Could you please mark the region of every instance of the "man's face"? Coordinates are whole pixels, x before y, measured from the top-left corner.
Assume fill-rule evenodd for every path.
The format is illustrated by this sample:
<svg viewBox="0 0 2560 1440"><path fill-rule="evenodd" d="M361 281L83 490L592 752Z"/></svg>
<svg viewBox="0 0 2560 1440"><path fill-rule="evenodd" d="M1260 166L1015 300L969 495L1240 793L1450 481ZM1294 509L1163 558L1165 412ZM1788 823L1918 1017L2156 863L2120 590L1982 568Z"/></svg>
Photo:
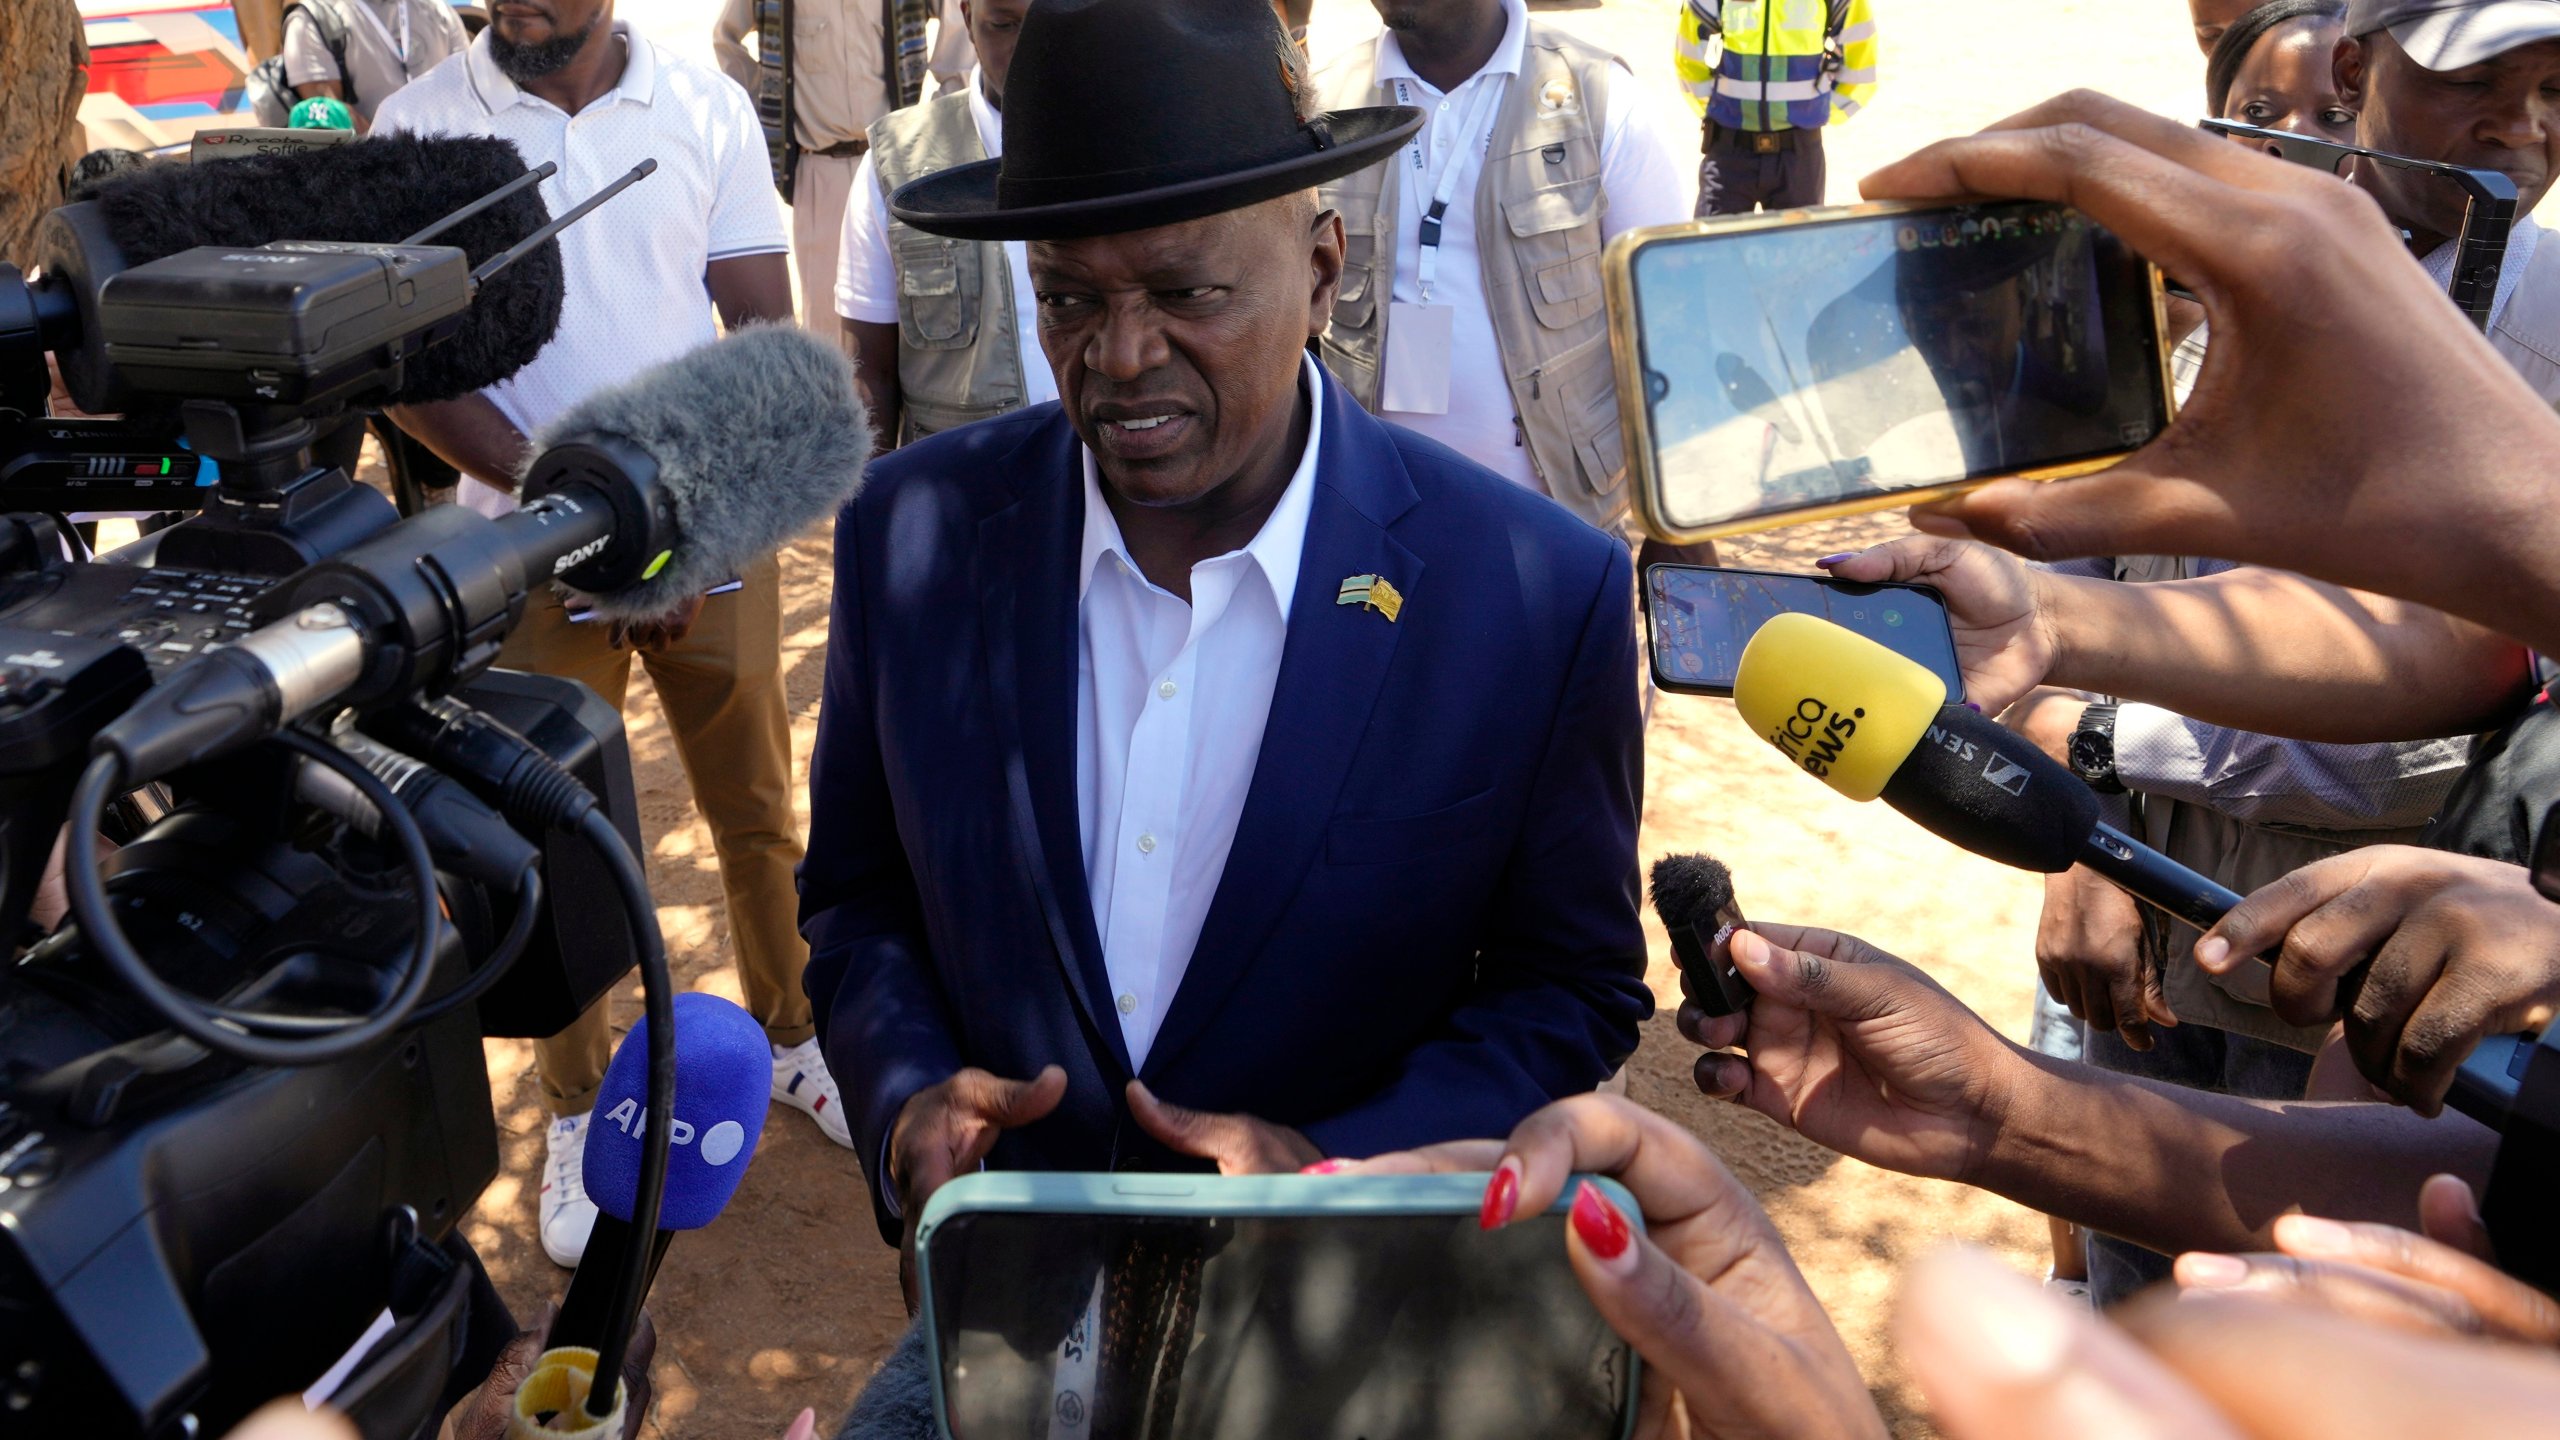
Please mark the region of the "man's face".
<svg viewBox="0 0 2560 1440"><path fill-rule="evenodd" d="M2224 31L2252 8L2259 0L2189 0L2194 32L2199 49L2209 58Z"/></svg>
<svg viewBox="0 0 2560 1440"><path fill-rule="evenodd" d="M1481 0L1371 0L1383 23L1391 30L1406 31L1445 27L1459 16L1480 8Z"/></svg>
<svg viewBox="0 0 2560 1440"><path fill-rule="evenodd" d="M2560 172L2560 39L2524 46L2472 67L2438 72L2419 66L2385 30L2339 45L2336 57L2337 88L2343 102L2359 112L2358 143L2392 154L2502 172L2516 182L2520 213L2536 206ZM2358 167L2357 178L2397 224L2442 238L2458 234L2464 209L2463 197L2449 182L2370 164Z"/></svg>
<svg viewBox="0 0 2560 1440"><path fill-rule="evenodd" d="M1029 0L964 0L962 11L982 73L983 84L988 93L1000 98Z"/></svg>
<svg viewBox="0 0 2560 1440"><path fill-rule="evenodd" d="M1031 244L1027 260L1039 305L1040 337L1068 414L1110 488L1124 500L1151 507L1185 507L1208 499L1286 439L1305 343L1323 328L1340 278L1343 243L1339 220L1296 196L1194 221L1116 236Z"/></svg>
<svg viewBox="0 0 2560 1440"><path fill-rule="evenodd" d="M600 29L610 13L610 0L499 0L491 9L492 55L509 78L521 81L556 72L574 58L591 34Z"/></svg>
<svg viewBox="0 0 2560 1440"><path fill-rule="evenodd" d="M2334 58L2341 27L2315 17L2306 17L2279 26L2260 37L2233 76L2221 118L2349 144L2356 141L2356 114L2342 103L2336 91Z"/></svg>

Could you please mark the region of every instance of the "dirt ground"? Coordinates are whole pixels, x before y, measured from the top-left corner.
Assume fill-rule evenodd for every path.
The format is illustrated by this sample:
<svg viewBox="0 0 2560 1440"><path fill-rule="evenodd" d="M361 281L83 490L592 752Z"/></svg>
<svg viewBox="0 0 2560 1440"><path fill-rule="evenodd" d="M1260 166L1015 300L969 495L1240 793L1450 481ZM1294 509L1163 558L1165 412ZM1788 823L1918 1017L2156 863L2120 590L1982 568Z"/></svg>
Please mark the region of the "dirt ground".
<svg viewBox="0 0 2560 1440"><path fill-rule="evenodd" d="M1705 849L1730 863L1748 914L1855 931L1925 966L2008 1033L2024 1033L2037 882L1952 850L1880 806L1855 806L1781 766L1720 701L1665 696L1649 734L1643 855ZM752 1172L720 1222L675 1243L650 1301L660 1332L652 1435L708 1440L776 1436L803 1405L833 1425L903 1326L892 1253L878 1243L854 1159L799 1116L777 1109ZM1687 1079L1693 1050L1672 1032L1667 1013L1651 1024L1632 1068L1630 1094L1699 1131L1763 1198L1901 1434L1931 1434L1884 1338L1895 1277L1913 1256L1952 1239L1986 1244L2025 1269L2042 1270L2044 1229L2033 1215L1975 1191L1891 1175L1812 1146L1749 1113L1701 1101ZM1876 0L1886 45L1879 98L1832 140L1831 198L1852 200L1857 175L1931 139L1976 128L2070 85L2090 85L2175 115L2195 112L2202 73L2177 0ZM709 837L696 819L662 719L643 679L628 717L655 887L679 983L738 997ZM488 1042L505 1166L465 1225L518 1314L535 1315L566 1283L533 1240L543 1124L523 1042ZM815 725L826 631L828 544L814 535L786 551L786 656L796 743L804 759ZM1540 16L1619 50L1669 113L1669 46L1677 0L1568 0L1535 6ZM1804 569L1813 558L1903 532L1892 515L1781 531L1728 545L1729 563ZM715 0L623 0L618 11L647 31L706 58ZM1375 26L1365 0L1319 0L1315 41L1320 52ZM1676 998L1665 942L1651 915L1656 993Z"/></svg>

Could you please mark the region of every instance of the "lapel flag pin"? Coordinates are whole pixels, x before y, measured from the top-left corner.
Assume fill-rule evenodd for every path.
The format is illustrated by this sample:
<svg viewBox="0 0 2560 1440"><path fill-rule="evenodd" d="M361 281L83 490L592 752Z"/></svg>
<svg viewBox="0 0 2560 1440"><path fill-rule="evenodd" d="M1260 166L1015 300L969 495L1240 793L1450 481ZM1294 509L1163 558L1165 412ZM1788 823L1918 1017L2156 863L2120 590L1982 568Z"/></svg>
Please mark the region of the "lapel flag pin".
<svg viewBox="0 0 2560 1440"><path fill-rule="evenodd" d="M1373 574L1348 576L1342 581L1337 596L1337 605L1363 605L1383 615L1392 623L1398 619L1404 598L1388 580Z"/></svg>

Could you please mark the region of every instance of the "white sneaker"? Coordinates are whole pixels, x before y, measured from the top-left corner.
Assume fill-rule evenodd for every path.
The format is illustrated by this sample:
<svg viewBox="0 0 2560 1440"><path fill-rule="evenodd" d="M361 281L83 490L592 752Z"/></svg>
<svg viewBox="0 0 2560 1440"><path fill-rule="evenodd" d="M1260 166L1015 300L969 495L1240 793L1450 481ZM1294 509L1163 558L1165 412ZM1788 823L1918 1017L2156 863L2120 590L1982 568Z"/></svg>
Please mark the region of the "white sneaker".
<svg viewBox="0 0 2560 1440"><path fill-rule="evenodd" d="M838 1089L827 1069L818 1041L813 1037L787 1049L774 1047L772 1099L810 1114L829 1139L848 1149L853 1148L853 1140L844 1114Z"/></svg>
<svg viewBox="0 0 2560 1440"><path fill-rule="evenodd" d="M2090 1281L2086 1278L2074 1279L2057 1277L2050 1268L2042 1284L2045 1292L2073 1307L2095 1309L2095 1303Z"/></svg>
<svg viewBox="0 0 2560 1440"><path fill-rule="evenodd" d="M540 1234L544 1250L553 1261L564 1268L574 1268L583 1255L599 1211L583 1186L583 1142L592 1112L554 1118L546 1133L547 1160L539 1200Z"/></svg>

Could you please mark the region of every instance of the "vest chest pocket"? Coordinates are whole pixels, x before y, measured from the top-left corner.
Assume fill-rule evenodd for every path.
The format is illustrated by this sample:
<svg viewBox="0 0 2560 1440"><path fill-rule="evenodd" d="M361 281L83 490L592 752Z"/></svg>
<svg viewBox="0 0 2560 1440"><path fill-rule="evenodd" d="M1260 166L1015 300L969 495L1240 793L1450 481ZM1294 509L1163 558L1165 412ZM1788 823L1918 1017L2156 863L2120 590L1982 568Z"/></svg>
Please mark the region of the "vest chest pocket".
<svg viewBox="0 0 2560 1440"><path fill-rule="evenodd" d="M1603 202L1599 176L1593 176L1535 190L1506 202L1505 215L1529 304L1540 323L1548 329L1565 330L1587 321L1601 308L1600 219Z"/></svg>
<svg viewBox="0 0 2560 1440"><path fill-rule="evenodd" d="M973 242L910 234L897 240L894 255L899 280L901 337L904 344L917 349L963 349L975 344L983 289L979 246Z"/></svg>

